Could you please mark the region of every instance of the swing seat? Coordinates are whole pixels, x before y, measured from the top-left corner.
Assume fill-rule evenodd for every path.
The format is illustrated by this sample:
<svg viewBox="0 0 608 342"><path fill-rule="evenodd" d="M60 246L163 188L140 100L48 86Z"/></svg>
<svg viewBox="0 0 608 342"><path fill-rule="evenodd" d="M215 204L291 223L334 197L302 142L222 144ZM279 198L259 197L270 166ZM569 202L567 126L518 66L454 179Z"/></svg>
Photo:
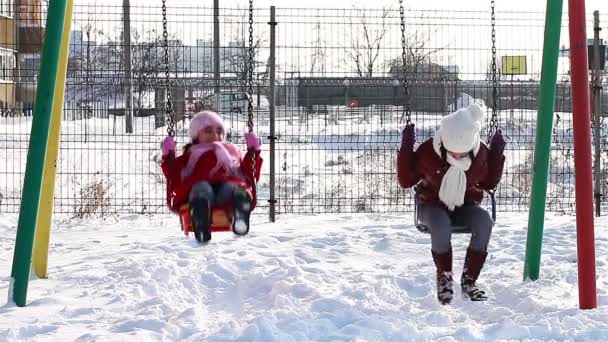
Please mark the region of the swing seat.
<svg viewBox="0 0 608 342"><path fill-rule="evenodd" d="M430 234L430 229L423 223L419 220L418 213L418 208L419 204L417 198L415 198L414 203L414 221L416 229L421 232L426 234ZM471 233L469 226L463 225L452 225L452 234L464 234Z"/></svg>
<svg viewBox="0 0 608 342"><path fill-rule="evenodd" d="M229 211L225 208L217 207L213 207L211 211L211 232L227 232L232 231L232 216ZM190 204L185 204L180 207L179 214L181 229L187 238L190 232L193 232L191 219L190 212Z"/></svg>
<svg viewBox="0 0 608 342"><path fill-rule="evenodd" d="M462 234L471 233L471 229L467 226L452 226L452 234ZM430 231L427 226L421 223L416 223L416 227L419 231L423 233L430 234Z"/></svg>
<svg viewBox="0 0 608 342"><path fill-rule="evenodd" d="M414 200L414 220L415 226L419 231L423 233L430 234L430 230L426 225L419 221L418 212L418 208L419 202L417 198L417 193ZM452 234L467 234L472 232L470 228L471 227L459 225L452 225ZM490 195L491 201L491 211L492 219L496 222L496 204L495 191L485 191Z"/></svg>

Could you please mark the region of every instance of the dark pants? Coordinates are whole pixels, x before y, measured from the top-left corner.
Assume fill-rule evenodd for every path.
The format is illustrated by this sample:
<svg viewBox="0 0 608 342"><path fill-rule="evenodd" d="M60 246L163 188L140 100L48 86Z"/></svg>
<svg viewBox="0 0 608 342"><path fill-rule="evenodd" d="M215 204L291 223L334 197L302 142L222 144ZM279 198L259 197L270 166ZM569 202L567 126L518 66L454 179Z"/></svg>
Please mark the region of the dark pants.
<svg viewBox="0 0 608 342"><path fill-rule="evenodd" d="M247 191L232 182L220 183L211 183L203 181L194 184L190 192L189 197L190 202L191 202L198 198L202 198L208 200L211 206L222 206L230 204L235 208L235 199L239 199L238 209L249 211L251 206L249 201L242 201L243 198L248 198Z"/></svg>
<svg viewBox="0 0 608 342"><path fill-rule="evenodd" d="M466 226L470 229L472 233L469 246L473 250L481 252L485 252L488 246L494 222L488 212L484 209L477 205L466 205L456 208L452 213L443 207L439 207L431 205L418 203L418 215L420 222L428 227L431 235L432 251L436 253L445 253L451 250L451 237L453 226Z"/></svg>

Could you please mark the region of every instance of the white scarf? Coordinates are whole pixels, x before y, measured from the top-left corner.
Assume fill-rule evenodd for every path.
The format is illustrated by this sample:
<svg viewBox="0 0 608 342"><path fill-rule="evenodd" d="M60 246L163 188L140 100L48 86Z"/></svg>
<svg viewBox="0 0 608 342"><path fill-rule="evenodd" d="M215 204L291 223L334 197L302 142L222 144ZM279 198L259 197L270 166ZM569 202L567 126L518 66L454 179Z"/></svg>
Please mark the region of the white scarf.
<svg viewBox="0 0 608 342"><path fill-rule="evenodd" d="M451 212L457 207L463 205L467 186L467 181L466 172L470 167L472 163L470 156L459 159L454 159L448 152L446 155L446 161L451 165L443 177L439 193L439 198L447 207ZM436 153L442 158L441 147L442 143L438 132L433 139L433 146ZM476 157L480 147L480 142L478 139L476 144L473 148L473 153Z"/></svg>

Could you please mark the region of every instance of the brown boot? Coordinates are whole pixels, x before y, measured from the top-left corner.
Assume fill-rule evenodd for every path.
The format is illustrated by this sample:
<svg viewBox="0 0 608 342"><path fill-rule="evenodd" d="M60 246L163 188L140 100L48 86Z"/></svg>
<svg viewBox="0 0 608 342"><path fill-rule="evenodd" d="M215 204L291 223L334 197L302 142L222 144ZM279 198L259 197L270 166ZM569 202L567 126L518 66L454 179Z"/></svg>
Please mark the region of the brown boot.
<svg viewBox="0 0 608 342"><path fill-rule="evenodd" d="M437 272L437 297L440 303L444 305L450 303L453 298L453 288L452 265L452 252L451 247L448 252L443 253L439 254L432 251L432 255L436 266Z"/></svg>
<svg viewBox="0 0 608 342"><path fill-rule="evenodd" d="M487 252L478 251L468 248L463 269L463 272L461 280L461 288L463 296L473 301L484 301L488 298L485 293L477 287L476 283L487 256Z"/></svg>

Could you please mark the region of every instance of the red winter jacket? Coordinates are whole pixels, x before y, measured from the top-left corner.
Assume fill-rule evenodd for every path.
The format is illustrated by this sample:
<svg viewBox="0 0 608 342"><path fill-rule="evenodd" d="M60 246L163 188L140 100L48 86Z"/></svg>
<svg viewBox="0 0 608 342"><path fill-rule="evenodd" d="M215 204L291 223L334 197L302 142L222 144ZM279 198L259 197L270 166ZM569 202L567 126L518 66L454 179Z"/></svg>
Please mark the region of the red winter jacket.
<svg viewBox="0 0 608 342"><path fill-rule="evenodd" d="M443 178L450 165L435 152L432 137L419 146L415 152L411 149L402 145L398 155L397 163L398 181L403 188L408 188L418 184L416 188L418 199L423 203L446 207L439 199L439 192ZM485 144L481 143L479 150L466 174L467 178L467 187L464 200L465 204L480 204L483 198L483 190L494 190L502 176L505 159L504 155L492 154L490 150Z"/></svg>
<svg viewBox="0 0 608 342"><path fill-rule="evenodd" d="M174 154L164 157L161 166L168 183L168 195L173 199L169 205L173 211L177 211L182 205L187 203L189 194L194 184L201 181L206 181L210 183L217 183L232 182L247 190L252 200L252 210L256 204L256 190L253 186L252 171L251 164L252 158L255 158L255 174L256 184L260 177L261 169L263 160L260 155L260 151L248 151L242 159L240 168L245 180L236 176L228 175L225 169L221 168L212 175L210 171L216 166L217 160L215 153L213 151L209 151L201 155L195 166L193 173L182 180L181 173L186 166L191 152L188 150L176 158Z"/></svg>

